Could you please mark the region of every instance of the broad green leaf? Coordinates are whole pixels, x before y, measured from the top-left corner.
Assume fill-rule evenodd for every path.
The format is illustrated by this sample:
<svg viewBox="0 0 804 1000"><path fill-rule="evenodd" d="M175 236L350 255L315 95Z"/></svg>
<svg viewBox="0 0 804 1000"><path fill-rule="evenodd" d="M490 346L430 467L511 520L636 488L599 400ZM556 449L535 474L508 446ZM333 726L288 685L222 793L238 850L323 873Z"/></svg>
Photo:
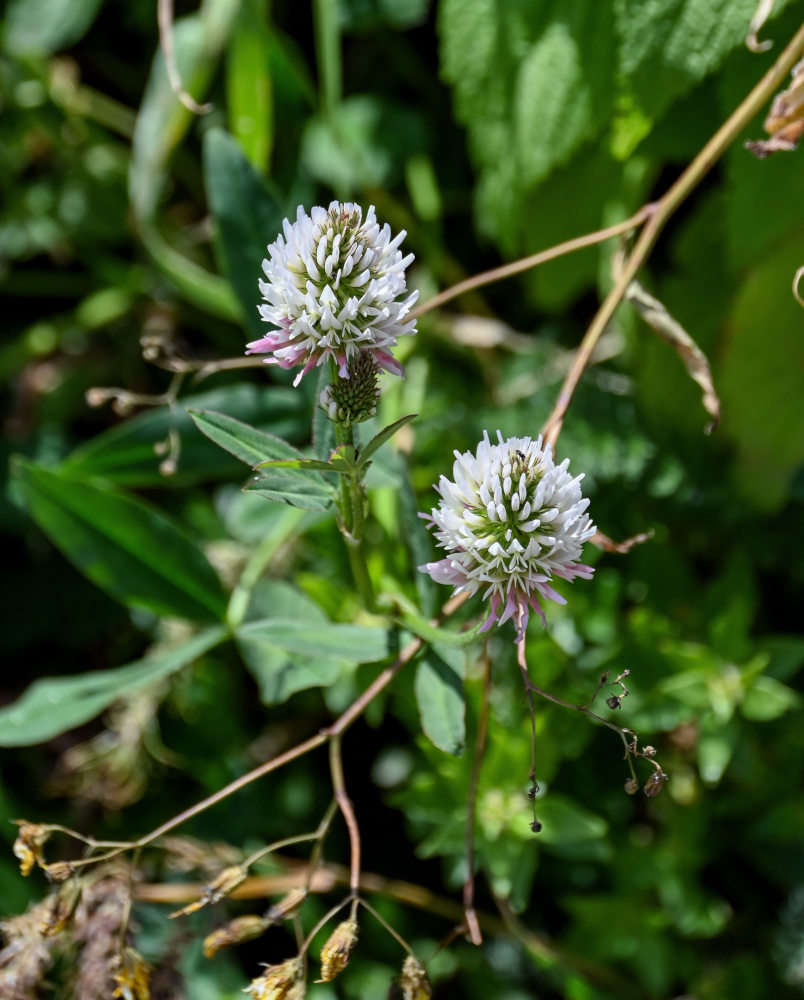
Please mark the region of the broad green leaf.
<svg viewBox="0 0 804 1000"><path fill-rule="evenodd" d="M283 620L268 618L246 623L237 629L237 639L264 641L283 651L309 656L351 661L355 663L367 663L383 659L389 652L388 632L378 627L303 620Z"/></svg>
<svg viewBox="0 0 804 1000"><path fill-rule="evenodd" d="M723 405L722 431L738 449L736 480L741 491L758 508L767 511L778 509L788 497L792 475L804 461L804 368L801 363L804 311L791 294L792 276L803 261L800 230L789 241L758 262L742 283L726 322L727 336L720 350L721 362L716 377Z"/></svg>
<svg viewBox="0 0 804 1000"><path fill-rule="evenodd" d="M325 510L331 504L333 497L332 490L319 478L313 478L313 473L288 471L260 475L252 478L244 488L247 493L256 493L274 501L286 503L292 506L315 511Z"/></svg>
<svg viewBox="0 0 804 1000"><path fill-rule="evenodd" d="M261 173L267 169L273 144L273 88L270 70L270 50L271 34L270 17L267 0L242 0L226 57L226 89L229 121L232 131L253 167Z"/></svg>
<svg viewBox="0 0 804 1000"><path fill-rule="evenodd" d="M750 687L741 703L740 710L745 717L753 721L768 721L776 718L793 709L800 707L802 699L800 694L781 682L769 676L760 676Z"/></svg>
<svg viewBox="0 0 804 1000"><path fill-rule="evenodd" d="M127 606L147 608L157 614L183 617L195 620L223 619L226 606L220 583L212 567L196 544L166 515L140 500L96 482L79 480L23 460L14 462L13 471L28 511L41 528L70 561L96 584Z"/></svg>
<svg viewBox="0 0 804 1000"><path fill-rule="evenodd" d="M253 469L267 459L284 460L296 460L304 457L298 450L285 441L225 414L212 411L188 410L195 424L204 435Z"/></svg>
<svg viewBox="0 0 804 1000"><path fill-rule="evenodd" d="M221 129L210 129L205 136L203 158L207 196L217 227L219 255L223 272L227 275L240 305L242 315L250 335L257 339L267 331L256 308L260 298L258 280L261 276L261 262L266 256L266 248L280 233L285 213L277 198L269 189L243 152L237 141Z"/></svg>
<svg viewBox="0 0 804 1000"><path fill-rule="evenodd" d="M360 452L359 461L359 466L363 468L373 454L402 427L416 418L418 414L409 414L389 425L376 434Z"/></svg>
<svg viewBox="0 0 804 1000"><path fill-rule="evenodd" d="M536 801L536 814L543 827L538 836L540 841L552 845L574 844L585 841L599 839L607 833L608 825L604 819L592 813L569 798L551 791Z"/></svg>
<svg viewBox="0 0 804 1000"><path fill-rule="evenodd" d="M222 411L245 422L269 426L276 436L302 438L308 434L308 409L302 396L297 392L281 386L258 387L248 382L183 398L180 406L152 408L113 427L85 443L64 461L62 468L74 476L99 476L119 484L128 486L183 485L193 482L236 477L242 468L207 437L198 434L187 409ZM171 428L180 436L181 449L177 473L167 481L159 471L159 460L154 449L157 444L165 440Z"/></svg>
<svg viewBox="0 0 804 1000"><path fill-rule="evenodd" d="M617 54L619 78L626 98L622 103L630 109L636 109L651 122L657 121L673 101L684 95L719 66L733 48L743 45L751 18L757 7L756 0L671 0L614 0L614 16L618 39ZM621 151L624 158L632 151L626 147Z"/></svg>
<svg viewBox="0 0 804 1000"><path fill-rule="evenodd" d="M559 4L544 0L522 3L517 0L444 0L439 9L442 73L453 87L456 116L468 128L471 152L479 168L478 217L482 229L513 250L531 227L530 216L521 212L523 197L586 141L603 132L612 110L615 51L612 0L572 0Z"/></svg>
<svg viewBox="0 0 804 1000"><path fill-rule="evenodd" d="M6 10L3 28L3 49L15 58L48 55L77 42L85 33L95 18L102 0L10 0Z"/></svg>
<svg viewBox="0 0 804 1000"><path fill-rule="evenodd" d="M271 636L267 638L244 636L238 633L237 644L246 665L259 685L261 700L267 704L281 703L294 693L311 687L328 686L335 682L348 667L343 661L315 655L309 656L295 650L289 651L278 645ZM252 594L247 613L250 619L304 620L307 626L328 625L325 613L308 595L289 584L282 581L267 580L259 583Z"/></svg>
<svg viewBox="0 0 804 1000"><path fill-rule="evenodd" d="M452 755L459 755L463 752L465 741L465 703L463 687L465 668L465 657L463 653L450 647L433 645L425 650L416 667L414 688L422 729L427 738L438 748Z"/></svg>
<svg viewBox="0 0 804 1000"><path fill-rule="evenodd" d="M137 120L133 141L129 184L132 204L137 220L147 221L153 218L165 178L169 160L194 117L173 92L168 78L164 57L160 49L156 54ZM205 0L199 13L177 20L174 25L173 42L177 67L184 89L197 100L202 97L215 71L218 55L227 38L232 19L239 5L239 0Z"/></svg>
<svg viewBox="0 0 804 1000"><path fill-rule="evenodd" d="M0 709L0 747L23 746L43 742L89 721L122 696L163 679L189 664L223 641L228 633L224 626L215 626L176 647L158 651L128 665L113 669L87 672L79 675L42 678L34 682L15 703Z"/></svg>

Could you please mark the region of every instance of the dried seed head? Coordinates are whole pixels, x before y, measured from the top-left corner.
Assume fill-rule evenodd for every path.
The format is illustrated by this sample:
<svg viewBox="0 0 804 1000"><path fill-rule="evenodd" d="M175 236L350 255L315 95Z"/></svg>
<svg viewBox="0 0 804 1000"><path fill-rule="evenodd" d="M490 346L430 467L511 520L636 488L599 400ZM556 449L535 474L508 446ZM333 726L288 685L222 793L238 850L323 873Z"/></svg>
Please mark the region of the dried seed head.
<svg viewBox="0 0 804 1000"><path fill-rule="evenodd" d="M74 913L82 894L82 886L79 880L66 882L54 893L48 898L50 902L43 914L39 929L43 937L54 936L64 930Z"/></svg>
<svg viewBox="0 0 804 1000"><path fill-rule="evenodd" d="M253 981L242 991L249 994L257 1000L303 1000L306 990L305 984L302 976L302 960L296 957L277 965L267 965L262 975Z"/></svg>
<svg viewBox="0 0 804 1000"><path fill-rule="evenodd" d="M132 948L125 947L119 957L118 968L112 972L116 988L112 994L112 998L120 998L120 1000L150 1000L150 968L140 954Z"/></svg>
<svg viewBox="0 0 804 1000"><path fill-rule="evenodd" d="M45 874L50 882L56 884L60 884L64 882L75 873L75 868L74 864L70 862L60 861L45 866Z"/></svg>
<svg viewBox="0 0 804 1000"><path fill-rule="evenodd" d="M241 865L235 865L225 869L214 879L202 888L201 898L170 914L171 919L194 912L208 904L217 902L228 895L246 879L248 871Z"/></svg>
<svg viewBox="0 0 804 1000"><path fill-rule="evenodd" d="M36 863L41 867L45 865L42 847L51 835L51 830L47 825L30 823L25 820L14 820L13 822L20 828L13 846L13 852L20 862L20 869L23 876L28 876Z"/></svg>
<svg viewBox="0 0 804 1000"><path fill-rule="evenodd" d="M259 936L272 924L267 918L256 915L243 915L218 928L205 938L203 944L203 951L206 958L212 958L218 950L253 939Z"/></svg>
<svg viewBox="0 0 804 1000"><path fill-rule="evenodd" d="M624 787L627 794L632 795L636 794L639 790L639 783L636 778L632 777L626 780Z"/></svg>
<svg viewBox="0 0 804 1000"><path fill-rule="evenodd" d="M291 890L278 902L270 907L266 915L270 923L278 924L285 920L290 918L296 914L308 893L306 889L298 887Z"/></svg>
<svg viewBox="0 0 804 1000"><path fill-rule="evenodd" d="M649 777L644 786L644 792L647 797L655 797L659 795L666 781L669 780L669 776L659 768Z"/></svg>
<svg viewBox="0 0 804 1000"><path fill-rule="evenodd" d="M349 961L352 952L357 942L358 932L357 920L349 919L339 924L335 929L323 947L321 953L321 978L318 982L329 982L345 968Z"/></svg>
<svg viewBox="0 0 804 1000"><path fill-rule="evenodd" d="M403 963L402 973L399 983L403 1000L429 1000L432 996L432 987L424 967L413 955L409 955Z"/></svg>

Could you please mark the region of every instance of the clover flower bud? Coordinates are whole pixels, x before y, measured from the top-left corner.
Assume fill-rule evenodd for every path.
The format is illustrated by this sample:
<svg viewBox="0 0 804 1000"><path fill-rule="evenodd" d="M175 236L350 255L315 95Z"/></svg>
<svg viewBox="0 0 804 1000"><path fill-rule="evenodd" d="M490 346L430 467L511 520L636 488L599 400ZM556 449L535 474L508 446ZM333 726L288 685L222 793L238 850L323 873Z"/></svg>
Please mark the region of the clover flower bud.
<svg viewBox="0 0 804 1000"><path fill-rule="evenodd" d="M335 978L347 965L357 941L358 933L358 925L356 920L350 919L339 924L335 929L323 947L321 953L321 978L318 982L328 982Z"/></svg>
<svg viewBox="0 0 804 1000"><path fill-rule="evenodd" d="M454 452L453 481L442 476L436 489L442 500L429 514L420 514L435 531L436 542L447 552L446 558L418 567L438 582L455 586L454 594L483 592L483 598L490 600L491 610L480 631L485 631L517 614L521 631L526 628L530 607L546 622L539 598L566 603L550 584L555 576L569 581L591 577L594 569L578 562L583 545L596 531L586 511L590 502L581 495L580 481L584 476L570 477L567 458L556 466L549 445L543 446L541 438L503 438L498 430L498 444L492 444L486 431L475 454Z"/></svg>
<svg viewBox="0 0 804 1000"><path fill-rule="evenodd" d="M302 975L302 961L296 957L277 965L267 965L262 975L252 981L243 991L249 994L257 1000L303 1000L306 992L306 988Z"/></svg>
<svg viewBox="0 0 804 1000"><path fill-rule="evenodd" d="M268 257L262 264L267 280L258 282L265 303L258 306L262 319L276 328L247 346L247 353L271 354L265 361L286 369L303 366L294 382L295 386L307 372L331 359L336 363L340 378L349 378L349 362L366 351L380 367L400 376L404 371L389 351L396 346L398 337L415 333L415 320L405 319L418 294L408 294L404 274L414 255L403 257L399 247L406 233L402 231L393 239L389 225L379 227L372 205L364 217L362 207L351 203L332 202L328 208L313 207L309 216L300 205L295 222L283 221L283 232L268 248Z"/></svg>
<svg viewBox="0 0 804 1000"><path fill-rule="evenodd" d="M344 424L355 424L366 420L376 414L380 391L377 383L378 369L376 362L370 354L363 352L348 363L348 379L337 379L335 383L326 385L319 396L319 404L331 420Z"/></svg>
<svg viewBox="0 0 804 1000"><path fill-rule="evenodd" d="M258 915L246 915L236 918L207 935L203 942L203 953L206 958L212 958L220 949L251 940L259 936L271 925L271 921Z"/></svg>

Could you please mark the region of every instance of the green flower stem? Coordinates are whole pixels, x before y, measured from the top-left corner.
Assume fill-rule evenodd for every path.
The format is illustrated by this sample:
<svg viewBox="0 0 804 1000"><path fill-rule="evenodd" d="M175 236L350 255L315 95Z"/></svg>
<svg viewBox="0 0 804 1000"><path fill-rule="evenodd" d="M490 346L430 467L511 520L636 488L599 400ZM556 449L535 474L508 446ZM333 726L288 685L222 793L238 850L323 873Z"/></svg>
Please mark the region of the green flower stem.
<svg viewBox="0 0 804 1000"><path fill-rule="evenodd" d="M366 608L370 612L376 612L376 600L365 557L362 539L365 521L364 510L364 487L361 473L356 471L353 475L341 475L341 495L337 503L340 515L341 529L345 539L353 576ZM353 425L334 421L337 445L347 445L354 448L354 438Z"/></svg>

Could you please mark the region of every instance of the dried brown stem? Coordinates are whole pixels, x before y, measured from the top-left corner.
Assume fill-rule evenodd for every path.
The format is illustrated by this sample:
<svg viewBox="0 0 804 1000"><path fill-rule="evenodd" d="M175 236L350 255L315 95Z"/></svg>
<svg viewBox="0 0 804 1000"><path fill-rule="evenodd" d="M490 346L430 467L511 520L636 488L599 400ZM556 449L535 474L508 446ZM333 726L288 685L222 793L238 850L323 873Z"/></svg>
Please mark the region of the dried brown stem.
<svg viewBox="0 0 804 1000"><path fill-rule="evenodd" d="M529 256L470 277L444 290L411 311L410 316L414 318L443 305L447 302L479 287L496 282L534 268L549 261L581 249L592 246L614 237L628 232L640 226L650 214L650 206L645 206L627 220L580 237L574 238Z"/></svg>
<svg viewBox="0 0 804 1000"><path fill-rule="evenodd" d="M804 45L804 25L803 23L778 59L659 201L643 210L648 212L648 218L617 280L593 319L581 343L572 366L563 384L553 410L542 428L545 441L554 447L563 426L563 421L581 377L588 364L595 346L613 317L631 282L647 260L662 230L676 210L697 186L754 116L773 95L797 61Z"/></svg>
<svg viewBox="0 0 804 1000"><path fill-rule="evenodd" d="M330 771L335 799L342 814L348 830L350 843L350 886L352 897L357 895L360 880L361 858L361 841L359 827L352 803L346 789L341 750L341 737L339 733L330 737L329 744L329 751Z"/></svg>

